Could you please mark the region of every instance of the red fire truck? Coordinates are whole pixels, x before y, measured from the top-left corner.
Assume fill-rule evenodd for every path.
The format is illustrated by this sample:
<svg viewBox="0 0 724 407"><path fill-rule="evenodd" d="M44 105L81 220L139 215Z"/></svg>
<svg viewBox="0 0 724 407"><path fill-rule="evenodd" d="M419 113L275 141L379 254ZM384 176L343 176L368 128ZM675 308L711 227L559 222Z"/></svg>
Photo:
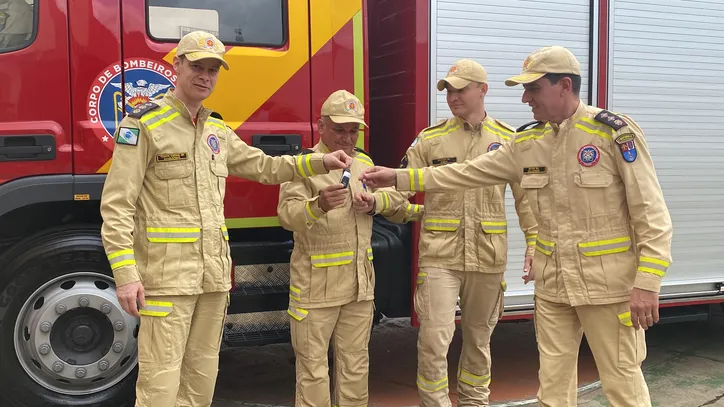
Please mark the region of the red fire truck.
<svg viewBox="0 0 724 407"><path fill-rule="evenodd" d="M136 105L162 97L176 82L172 64L176 40L197 28L215 33L227 46L231 71L222 71L216 91L207 102L248 143L272 155L295 154L319 141L315 126L323 100L334 90L346 88L364 101L371 128L358 141L379 165L395 166L419 130L449 115L443 93L435 92L434 83L459 58L475 58L487 68L491 85L485 104L492 115L516 126L532 119L528 107L520 103L521 89L502 86L503 78L518 73L525 56L538 47L557 43L574 51L584 67L582 98L589 103L630 114L645 128L675 226L674 259L662 290L663 315L675 320L704 319L716 313L722 294L724 252L718 238L724 228L722 140L717 129L724 79L719 73L724 53L724 32L716 29L724 13L715 1L664 1L652 8L643 0L383 0L0 0L0 356L2 405L132 406L135 378L138 321L122 312L115 298L115 288L99 234L99 200L112 153L114 132L121 118ZM234 282L224 338L225 346L247 346L289 341L287 306L291 234L280 227L275 210L279 188L229 178L225 205L234 264ZM411 294L416 268L418 224L399 225L375 218L373 246L377 274L376 307L379 316L412 317ZM532 286L522 284L523 233L510 228L505 319L528 319L532 312ZM517 224L509 195L509 223Z"/></svg>

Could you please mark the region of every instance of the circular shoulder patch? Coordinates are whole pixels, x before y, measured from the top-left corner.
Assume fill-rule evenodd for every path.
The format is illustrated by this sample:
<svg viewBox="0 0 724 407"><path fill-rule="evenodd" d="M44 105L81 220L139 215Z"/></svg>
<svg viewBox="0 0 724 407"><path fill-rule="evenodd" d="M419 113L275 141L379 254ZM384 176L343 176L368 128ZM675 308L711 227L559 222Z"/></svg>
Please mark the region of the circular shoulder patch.
<svg viewBox="0 0 724 407"><path fill-rule="evenodd" d="M210 134L207 138L207 143L215 155L220 153L220 146L219 141L216 135L214 134Z"/></svg>
<svg viewBox="0 0 724 407"><path fill-rule="evenodd" d="M581 147L578 152L578 160L581 165L587 167L591 167L595 165L599 161L600 157L600 151L597 146L589 144Z"/></svg>
<svg viewBox="0 0 724 407"><path fill-rule="evenodd" d="M498 142L494 142L489 144L487 151L489 152L495 150L496 150L502 146L502 144Z"/></svg>

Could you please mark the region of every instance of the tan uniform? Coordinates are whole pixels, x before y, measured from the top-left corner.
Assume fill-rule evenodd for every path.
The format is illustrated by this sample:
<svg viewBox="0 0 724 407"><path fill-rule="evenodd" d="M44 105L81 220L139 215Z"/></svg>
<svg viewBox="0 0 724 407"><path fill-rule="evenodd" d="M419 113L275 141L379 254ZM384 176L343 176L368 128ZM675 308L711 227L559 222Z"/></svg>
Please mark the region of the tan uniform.
<svg viewBox="0 0 724 407"><path fill-rule="evenodd" d="M228 291L230 287L231 260L223 206L226 178L230 174L264 183L278 183L326 172L320 155L269 157L260 150L246 145L223 121L210 117L211 111L202 107L195 126L187 108L169 91L158 104L148 103L123 119L117 131L113 159L104 188L101 205L103 243L118 286L141 280L145 289L147 309L141 310L141 327L139 335L139 375L137 385L137 406L210 406L217 371L218 358Z"/></svg>
<svg viewBox="0 0 724 407"><path fill-rule="evenodd" d="M402 190L439 191L499 184L503 182L519 182L525 190L539 227L533 266L536 276L536 324L541 360L539 398L542 406L576 406L576 362L581 335L585 331L597 362L604 390L613 406L651 406L640 365L646 354L644 331L632 328L628 306L632 287L659 292L661 279L669 265L672 224L642 130L632 119L580 103L574 115L559 125L540 123L530 130L518 131L514 141L505 144L495 152L480 156L469 162L438 168L397 170L397 188Z"/></svg>
<svg viewBox="0 0 724 407"><path fill-rule="evenodd" d="M417 382L422 406L450 406L447 371L447 354L455 329L455 311L459 295L462 314L463 347L457 375L459 402L461 406L488 405L491 362L489 343L492 332L503 310L504 273L506 269L508 245L505 206L505 184L474 189L437 192L432 191L425 194L423 225L419 245L419 272L414 299L414 304L420 323L418 342L418 373ZM446 120L422 131L407 152L401 164L411 169L460 163L495 150L514 136L514 129L503 122L487 116L480 125L474 126L457 117ZM537 231L536 222L523 191L515 180L510 182L522 230L529 244L527 253L532 255ZM386 199L377 199L377 206L384 214Z"/></svg>
<svg viewBox="0 0 724 407"><path fill-rule="evenodd" d="M330 406L327 352L332 337L335 361L333 406L366 406L368 401L368 377L369 365L368 344L372 321L375 277L371 244L373 216L355 213L352 204L352 194L365 191L358 179L363 170L374 165L369 156L356 150L350 171L349 194L344 205L324 213L319 205L319 195L323 189L340 181L342 170L335 170L326 175L283 184L280 190L278 212L281 225L294 233L294 247L291 258L290 299L288 312L291 317L292 343L297 357L296 406ZM328 147L321 142L314 147L315 152L329 152Z"/></svg>

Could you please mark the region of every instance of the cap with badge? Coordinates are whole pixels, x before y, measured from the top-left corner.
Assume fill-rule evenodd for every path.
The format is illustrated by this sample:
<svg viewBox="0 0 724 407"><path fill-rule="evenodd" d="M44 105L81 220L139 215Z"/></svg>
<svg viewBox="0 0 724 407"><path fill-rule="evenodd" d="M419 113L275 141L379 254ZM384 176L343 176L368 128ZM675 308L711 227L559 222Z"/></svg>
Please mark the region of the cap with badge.
<svg viewBox="0 0 724 407"><path fill-rule="evenodd" d="M580 64L572 53L566 48L559 46L550 46L536 50L527 57L523 64L521 74L510 78L505 81L506 86L515 86L519 84L526 84L531 83L539 79L548 73L563 74L581 75Z"/></svg>
<svg viewBox="0 0 724 407"><path fill-rule="evenodd" d="M197 61L202 59L211 58L219 60L225 69L229 71L229 66L223 57L226 51L224 44L214 35L203 31L194 31L181 38L178 44L176 55L179 56L185 55L186 58L191 61Z"/></svg>
<svg viewBox="0 0 724 407"><path fill-rule="evenodd" d="M462 59L455 62L453 66L449 69L445 78L438 80L437 84L437 88L440 92L445 89L447 82L455 89L461 89L473 82L483 83L487 83L487 73L483 66L472 60L466 59Z"/></svg>
<svg viewBox="0 0 724 407"><path fill-rule="evenodd" d="M339 124L344 123L358 123L369 127L364 120L365 110L363 105L357 97L351 93L345 90L339 90L332 93L323 104L321 111L321 116L328 116L334 122Z"/></svg>

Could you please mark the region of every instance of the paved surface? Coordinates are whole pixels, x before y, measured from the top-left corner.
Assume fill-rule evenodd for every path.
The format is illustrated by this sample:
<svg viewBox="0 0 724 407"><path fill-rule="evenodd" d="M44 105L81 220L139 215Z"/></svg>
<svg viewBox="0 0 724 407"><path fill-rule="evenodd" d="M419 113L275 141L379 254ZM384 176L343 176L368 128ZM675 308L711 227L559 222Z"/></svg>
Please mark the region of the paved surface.
<svg viewBox="0 0 724 407"><path fill-rule="evenodd" d="M644 367L654 406L669 407L724 407L724 328L711 328L705 323L681 323L657 326L647 332L648 354ZM294 394L294 355L291 345L283 344L247 349L228 349L223 352L215 400L212 407L293 406ZM409 319L385 320L374 330L371 341L370 407L395 407L416 406L418 402L416 383L416 328L409 326ZM538 356L532 322L500 324L493 335L492 349L493 359L493 381L491 385L491 403L498 406L536 405L533 401L537 387ZM609 405L600 387L594 362L589 350L584 343L581 350L579 376L580 395L579 406L600 407ZM454 379L461 346L460 330L457 331L449 354L451 387L451 399L455 402Z"/></svg>

